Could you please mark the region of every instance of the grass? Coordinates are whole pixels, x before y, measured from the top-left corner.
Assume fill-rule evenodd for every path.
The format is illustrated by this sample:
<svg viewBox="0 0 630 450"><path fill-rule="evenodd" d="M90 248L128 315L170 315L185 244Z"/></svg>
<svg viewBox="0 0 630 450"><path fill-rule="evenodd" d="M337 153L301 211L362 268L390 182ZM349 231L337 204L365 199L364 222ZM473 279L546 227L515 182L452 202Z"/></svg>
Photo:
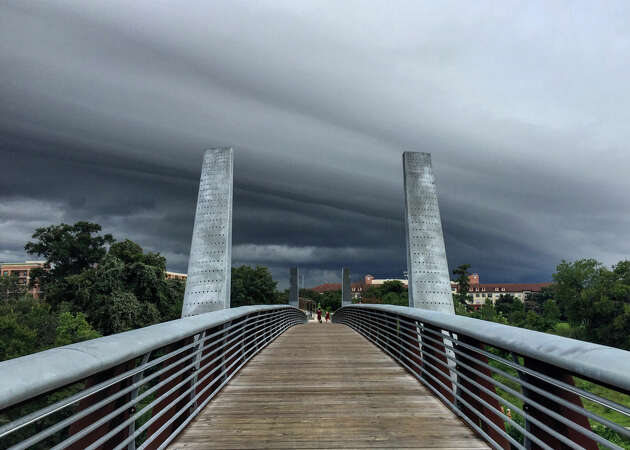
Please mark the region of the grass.
<svg viewBox="0 0 630 450"><path fill-rule="evenodd" d="M575 378L575 383L577 387L611 401L630 408L630 396L614 390L579 378ZM602 417L623 427L630 428L630 417L604 405L582 398L584 408ZM593 431L614 443L625 449L630 449L630 440L607 428L596 421L590 420ZM499 396L520 409L523 407L523 401L515 395L504 388L497 386L495 391ZM502 383L505 387L521 393L521 387L519 383L502 374L493 372L493 378L498 382ZM489 365L500 370L513 377L518 378L518 372L513 368L497 361L491 360ZM521 432L506 422L506 429L511 436L518 441L522 442ZM512 411L512 418L522 425L524 423L523 419L517 411ZM507 359L506 355L501 351L489 348L488 350ZM523 363L523 359L519 357L519 365ZM563 325L559 323L562 332ZM508 406L504 405L507 411ZM602 446L599 448L608 448Z"/></svg>

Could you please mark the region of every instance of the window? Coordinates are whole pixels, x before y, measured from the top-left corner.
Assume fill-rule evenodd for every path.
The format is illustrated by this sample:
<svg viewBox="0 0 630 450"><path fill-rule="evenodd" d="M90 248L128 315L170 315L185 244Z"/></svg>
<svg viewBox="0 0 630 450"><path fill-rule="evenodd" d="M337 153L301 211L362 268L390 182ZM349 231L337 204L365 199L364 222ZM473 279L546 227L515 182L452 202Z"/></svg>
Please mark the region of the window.
<svg viewBox="0 0 630 450"><path fill-rule="evenodd" d="M506 289L505 288L501 288L501 291L505 292Z"/></svg>
<svg viewBox="0 0 630 450"><path fill-rule="evenodd" d="M497 286L494 290L498 292L499 290L499 289Z"/></svg>

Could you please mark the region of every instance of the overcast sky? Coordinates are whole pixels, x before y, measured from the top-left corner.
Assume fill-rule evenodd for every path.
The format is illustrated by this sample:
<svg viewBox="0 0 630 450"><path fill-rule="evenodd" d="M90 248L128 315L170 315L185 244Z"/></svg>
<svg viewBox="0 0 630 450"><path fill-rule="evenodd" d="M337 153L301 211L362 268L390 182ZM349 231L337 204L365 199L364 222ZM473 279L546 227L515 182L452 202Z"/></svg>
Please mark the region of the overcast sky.
<svg viewBox="0 0 630 450"><path fill-rule="evenodd" d="M630 255L630 2L621 2L276 1L69 1L41 2L4 0L0 10L0 260L25 260L23 246L37 226L82 220L98 222L118 239L129 238L167 257L169 270L186 271L203 150L219 145L235 148L234 264L267 264L284 287L291 264L303 268L307 285L338 281L342 265L350 266L354 279L365 274L398 277L406 267L401 155L404 150L432 152L450 268L469 262L484 282L547 282L559 260L594 257L610 265Z"/></svg>

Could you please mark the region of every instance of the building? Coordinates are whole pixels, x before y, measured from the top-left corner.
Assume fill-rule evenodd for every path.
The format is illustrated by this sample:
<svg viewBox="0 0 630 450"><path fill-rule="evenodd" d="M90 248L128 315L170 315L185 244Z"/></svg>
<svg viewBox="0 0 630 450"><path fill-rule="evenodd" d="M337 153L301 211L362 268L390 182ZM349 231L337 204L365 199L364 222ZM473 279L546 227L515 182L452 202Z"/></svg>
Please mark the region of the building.
<svg viewBox="0 0 630 450"><path fill-rule="evenodd" d="M406 278L400 279L378 279L374 278L374 276L367 274L364 278L364 282L366 286L379 286L389 281L398 281L402 283L405 287L408 287L408 281Z"/></svg>
<svg viewBox="0 0 630 450"><path fill-rule="evenodd" d="M187 274L174 272L166 271L166 279L175 279L183 281L186 281L187 279Z"/></svg>
<svg viewBox="0 0 630 450"><path fill-rule="evenodd" d="M499 299L501 295L511 295L521 301L524 302L530 294L541 291L541 289L553 285L549 282L539 283L493 283L483 284L479 283L479 274L473 274L469 276L469 289L468 294L472 299L472 303L470 303L473 307L478 308L490 299L494 304ZM458 288L457 283L451 282L453 294L458 293Z"/></svg>
<svg viewBox="0 0 630 450"><path fill-rule="evenodd" d="M408 285L408 279L377 279L373 276L368 274L364 276L364 282L359 282L351 283L351 291L353 300L362 298L363 293L369 286L379 286L383 284L387 281L400 281L406 288ZM341 283L326 283L309 289L321 294L324 292L341 290Z"/></svg>
<svg viewBox="0 0 630 450"><path fill-rule="evenodd" d="M42 292L37 284L29 289L31 278L31 271L36 268L45 268L45 261L24 261L26 262L12 263L0 263L0 274L3 276L17 275L18 279L18 283L27 287L27 292L37 299L41 296Z"/></svg>
<svg viewBox="0 0 630 450"><path fill-rule="evenodd" d="M327 283L308 289L321 294L325 292L336 291L341 291L342 287L341 283ZM360 282L351 283L351 291L353 299L360 299L364 290L364 284Z"/></svg>
<svg viewBox="0 0 630 450"><path fill-rule="evenodd" d="M542 283L497 283L481 284L479 274L476 273L469 275L469 290L468 294L472 297L472 305L477 309L489 299L494 303L503 295L510 294L521 301L525 301L529 294L541 291L542 288L550 286L552 283L548 282ZM352 299L360 299L367 288L371 286L380 286L389 281L400 281L406 288L408 285L408 279L377 279L373 276L368 274L364 278L364 282L351 283ZM341 283L326 283L310 289L319 293L331 291L337 291L341 290ZM451 281L451 289L453 294L458 294L458 286L455 281Z"/></svg>
<svg viewBox="0 0 630 450"><path fill-rule="evenodd" d="M477 273L473 273L468 276L469 287L470 286L479 285L479 276ZM458 283L455 281L451 281L451 289L453 294L457 294Z"/></svg>
<svg viewBox="0 0 630 450"><path fill-rule="evenodd" d="M480 284L469 289L469 294L473 300L471 304L476 307L483 305L489 299L494 303L503 295L509 294L524 302L530 294L541 291L542 288L550 286L553 283L548 282L544 283L528 283L530 284L514 283L484 284Z"/></svg>

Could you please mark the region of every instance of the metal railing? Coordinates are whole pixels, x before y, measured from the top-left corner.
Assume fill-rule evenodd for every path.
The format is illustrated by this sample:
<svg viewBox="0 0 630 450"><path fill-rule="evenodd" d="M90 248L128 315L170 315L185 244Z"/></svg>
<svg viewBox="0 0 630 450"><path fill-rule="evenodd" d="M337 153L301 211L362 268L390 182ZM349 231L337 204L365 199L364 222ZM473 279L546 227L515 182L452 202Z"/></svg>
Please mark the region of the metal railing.
<svg viewBox="0 0 630 450"><path fill-rule="evenodd" d="M630 352L558 336L475 319L413 308L388 305L354 305L341 308L333 315L333 322L348 325L386 352L424 384L444 403L490 444L495 448L544 449L575 448L579 449L630 448L630 430L623 426L630 417ZM609 411L608 419L597 412Z"/></svg>
<svg viewBox="0 0 630 450"><path fill-rule="evenodd" d="M194 316L49 350L0 363L0 422L0 448L145 449L164 448L221 389L248 360L288 328L306 321L305 314L296 308L285 305L241 307Z"/></svg>

